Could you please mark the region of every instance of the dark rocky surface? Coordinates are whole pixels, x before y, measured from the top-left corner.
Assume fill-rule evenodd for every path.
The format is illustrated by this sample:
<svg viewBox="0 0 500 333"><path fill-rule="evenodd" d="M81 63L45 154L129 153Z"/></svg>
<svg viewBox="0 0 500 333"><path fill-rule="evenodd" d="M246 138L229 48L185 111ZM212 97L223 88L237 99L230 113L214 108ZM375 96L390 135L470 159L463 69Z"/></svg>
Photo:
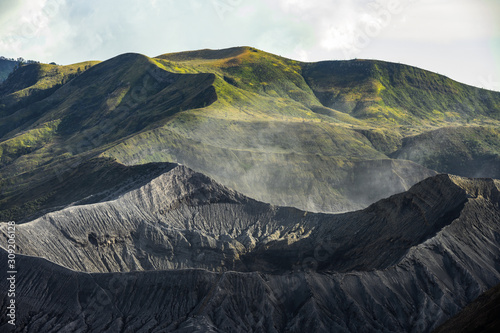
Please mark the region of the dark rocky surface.
<svg viewBox="0 0 500 333"><path fill-rule="evenodd" d="M361 211L334 215L309 213L292 208L278 207L254 201L182 166L178 166L146 183L142 181L130 190L118 192L111 200L84 205L71 206L17 226L18 263L17 286L17 332L347 332L429 332L458 312L482 293L500 282L500 183L490 179L469 179L446 175L432 177L412 187L409 191L380 201ZM0 330L9 331L6 317L0 319ZM1 272L0 289L5 290L8 282ZM2 243L5 247L6 225L2 225ZM6 252L2 250L0 260L7 261ZM7 298L2 298L2 312L6 307Z"/></svg>
<svg viewBox="0 0 500 333"><path fill-rule="evenodd" d="M476 332L491 333L500 331L500 285L497 285L480 296L456 315L454 316L434 331L435 333L456 332Z"/></svg>

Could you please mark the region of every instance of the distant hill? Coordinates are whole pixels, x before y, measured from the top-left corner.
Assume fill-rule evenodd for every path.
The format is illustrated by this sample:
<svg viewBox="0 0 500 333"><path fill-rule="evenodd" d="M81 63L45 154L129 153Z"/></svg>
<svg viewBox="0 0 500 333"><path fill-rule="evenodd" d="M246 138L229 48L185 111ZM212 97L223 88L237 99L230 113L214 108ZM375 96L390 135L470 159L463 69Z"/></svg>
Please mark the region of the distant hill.
<svg viewBox="0 0 500 333"><path fill-rule="evenodd" d="M6 80L8 76L13 70L16 65L17 65L17 61L4 58L5 57L0 57L0 83Z"/></svg>
<svg viewBox="0 0 500 333"><path fill-rule="evenodd" d="M410 66L373 60L362 60L304 63L280 57L248 46L220 50L204 50L167 54L151 58L138 54L124 54L103 62L89 62L65 66L33 64L23 66L0 86L0 174L2 178L0 200L0 219L17 219L57 205L48 199L56 186L74 171L75 167L94 157L105 157L129 165L157 162L181 163L253 198L274 204L324 212L339 212L362 208L382 198L406 190L418 181L441 172L495 177L499 174L500 138L500 93L467 86L440 75Z"/></svg>

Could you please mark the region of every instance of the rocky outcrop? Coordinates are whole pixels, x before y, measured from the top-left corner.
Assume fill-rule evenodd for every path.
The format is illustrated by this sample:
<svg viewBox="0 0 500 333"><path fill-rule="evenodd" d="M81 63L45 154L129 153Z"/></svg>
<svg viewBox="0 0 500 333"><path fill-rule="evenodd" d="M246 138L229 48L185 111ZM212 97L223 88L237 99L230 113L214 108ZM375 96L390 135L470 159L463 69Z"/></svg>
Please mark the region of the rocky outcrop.
<svg viewBox="0 0 500 333"><path fill-rule="evenodd" d="M232 269L239 256L254 248L258 242L265 242L279 238L280 234L293 233L294 226L301 220L296 217L306 214L295 209L275 207L249 199L183 166L179 166L118 197L114 200L91 204L71 206L58 211L49 213L35 220L18 226L16 238L20 253L45 258L74 270L90 272L109 272L182 268L204 268L212 270ZM5 238L6 226L1 228Z"/></svg>
<svg viewBox="0 0 500 333"><path fill-rule="evenodd" d="M500 182L487 179L468 179L445 175L439 175L419 183L406 192L378 202L362 211L335 215L307 213L296 209L272 206L249 199L183 166L179 166L109 201L65 208L18 226L16 242L19 247L17 292L17 331L60 332L304 332L349 332L372 331L395 332L427 332L437 327L486 290L500 282L498 259L500 255ZM0 318L0 330L10 329L5 318ZM6 289L6 278L1 278L0 288ZM1 260L6 260L6 252L1 250ZM4 298L2 308L8 306Z"/></svg>

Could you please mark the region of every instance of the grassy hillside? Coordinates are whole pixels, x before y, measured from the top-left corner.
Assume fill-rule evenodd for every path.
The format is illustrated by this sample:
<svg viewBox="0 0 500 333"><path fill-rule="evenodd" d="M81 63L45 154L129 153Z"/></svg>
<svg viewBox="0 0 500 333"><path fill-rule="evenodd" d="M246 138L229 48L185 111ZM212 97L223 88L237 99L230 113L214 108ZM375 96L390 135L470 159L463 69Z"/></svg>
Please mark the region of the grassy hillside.
<svg viewBox="0 0 500 333"><path fill-rule="evenodd" d="M376 123L384 122L400 125L441 126L449 122L462 123L476 123L491 119L500 120L500 93L464 85L443 76L406 65L370 60L345 61L322 62L304 65L304 76L323 105L348 113L359 119L363 119Z"/></svg>
<svg viewBox="0 0 500 333"><path fill-rule="evenodd" d="M0 136L5 137L4 144L8 149L11 158L2 161L9 175L16 174L27 171L24 158L28 153L31 164L48 162L61 155L70 157L97 148L145 128L149 125L184 109L188 109L211 103L216 97L211 87L212 75L204 74L186 76L164 73L163 81L147 82L150 86L143 86L148 74L147 71L155 67L145 56L128 54L95 66L71 78L65 84L57 83L65 77L49 76L50 73L42 72L41 79L27 88L20 86L21 91L32 90L42 85L48 77L53 78L43 91L48 97L24 107L18 103L13 106L13 110L0 120ZM55 69L49 68L52 72L61 73L82 67L74 65L69 68ZM24 74L22 70L39 72L40 68L22 68L20 73L13 76L11 81ZM14 83L5 82L3 86L4 90L11 89ZM6 96L18 95L20 91L16 91ZM54 130L52 134L47 133L47 127ZM57 124L55 129L52 124ZM45 151L50 148L50 152Z"/></svg>
<svg viewBox="0 0 500 333"><path fill-rule="evenodd" d="M35 63L29 64L25 64L16 69L8 79L0 87L0 114L6 115L22 107L29 105L46 97L70 80L98 62L85 62L67 66L61 66Z"/></svg>
<svg viewBox="0 0 500 333"><path fill-rule="evenodd" d="M19 212L13 218L23 217L18 208L37 199L20 195L34 186L44 187L47 195L54 190L50 180L61 179L87 161L100 156L132 166L152 162L175 162L182 163L254 198L273 203L320 211L343 211L365 206L375 200L406 189L416 182L435 173L427 168L448 171L447 162L436 164L436 154L448 162L456 160L438 149L428 159L418 159L407 152L416 148L411 138L434 138L440 128L462 128L471 135L444 131L453 143L452 148L466 146L472 162L456 172L464 174L486 157L498 158L500 94L466 86L439 75L404 65L362 60L315 63L303 63L273 55L250 47L240 47L222 50L205 50L168 54L152 58L137 54L125 54L101 63L93 62L68 66L32 65L20 67L0 88L0 185L0 211ZM487 143L480 143L483 127L492 135ZM460 155L464 150L456 149L451 152ZM487 170L483 175L497 175Z"/></svg>

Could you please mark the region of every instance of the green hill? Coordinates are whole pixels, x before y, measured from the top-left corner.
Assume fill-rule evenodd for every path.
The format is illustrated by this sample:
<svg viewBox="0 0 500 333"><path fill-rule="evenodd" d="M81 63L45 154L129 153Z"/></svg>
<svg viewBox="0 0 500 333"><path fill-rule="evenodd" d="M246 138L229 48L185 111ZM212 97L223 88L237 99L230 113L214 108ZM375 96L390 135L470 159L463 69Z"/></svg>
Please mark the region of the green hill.
<svg viewBox="0 0 500 333"><path fill-rule="evenodd" d="M208 175L222 183L259 200L316 211L345 211L365 206L378 199L407 189L416 182L437 172L452 171L465 175L486 158L498 159L500 93L467 86L439 75L409 66L368 60L304 63L284 58L249 47L240 47L222 50L203 50L162 55L152 58L137 54L125 54L100 63L93 62L64 66L37 64L23 66L0 86L0 219L18 219L59 203L49 198L59 184L95 158L104 158L132 166L152 162L177 162ZM464 169L449 169L447 161L456 161L436 148L428 158L417 158L407 153L436 133L443 133L453 144L449 147L464 147L450 153L470 152ZM492 135L485 144L481 142L482 130ZM40 190L33 194L25 194L35 187ZM457 131L440 130L452 127ZM432 163L442 157L444 162ZM460 131L471 133L463 137Z"/></svg>
<svg viewBox="0 0 500 333"><path fill-rule="evenodd" d="M323 105L352 115L359 119L363 119L373 123L387 122L399 125L422 126L442 125L447 122L470 123L485 118L500 119L500 101L498 93L469 86L462 84L440 75L413 67L399 64L368 60L354 60L350 61L337 61L308 64L304 65L304 76Z"/></svg>

